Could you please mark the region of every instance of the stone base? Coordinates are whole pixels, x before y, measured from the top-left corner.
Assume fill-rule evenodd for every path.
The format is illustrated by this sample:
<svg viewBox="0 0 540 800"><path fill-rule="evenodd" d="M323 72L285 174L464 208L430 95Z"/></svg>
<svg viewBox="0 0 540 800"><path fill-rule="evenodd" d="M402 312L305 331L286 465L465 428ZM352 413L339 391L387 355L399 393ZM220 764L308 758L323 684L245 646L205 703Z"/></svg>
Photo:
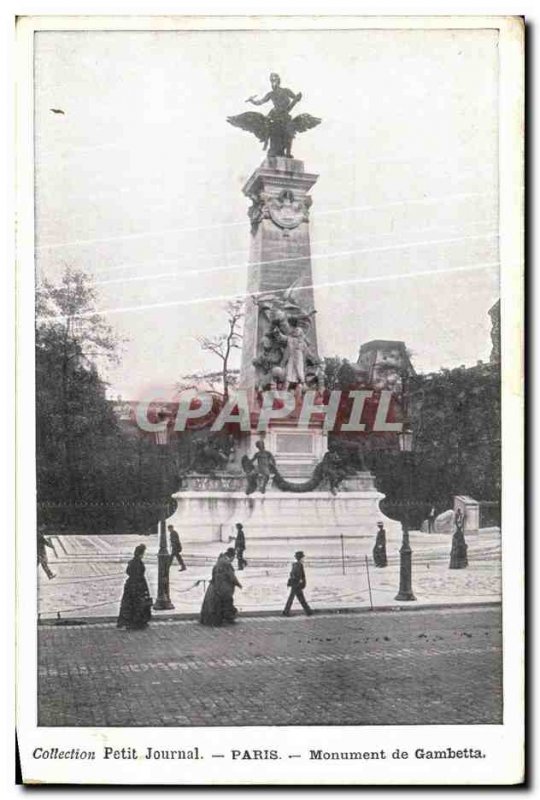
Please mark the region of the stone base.
<svg viewBox="0 0 540 800"><path fill-rule="evenodd" d="M341 492L336 496L326 491L299 494L270 491L263 495L257 492L247 497L244 492L230 491L181 491L173 496L179 506L168 522L174 525L179 532L182 542L196 542L227 541L235 532L235 523L242 522L248 539L293 539L334 537L341 535L349 537L375 536L377 521L383 521L388 534L400 528L399 524L385 517L379 510L379 502L385 496L375 490Z"/></svg>
<svg viewBox="0 0 540 800"><path fill-rule="evenodd" d="M454 516L459 508L463 514L464 524L464 530L466 533L473 532L477 533L479 529L479 513L480 507L478 501L468 495L454 496Z"/></svg>

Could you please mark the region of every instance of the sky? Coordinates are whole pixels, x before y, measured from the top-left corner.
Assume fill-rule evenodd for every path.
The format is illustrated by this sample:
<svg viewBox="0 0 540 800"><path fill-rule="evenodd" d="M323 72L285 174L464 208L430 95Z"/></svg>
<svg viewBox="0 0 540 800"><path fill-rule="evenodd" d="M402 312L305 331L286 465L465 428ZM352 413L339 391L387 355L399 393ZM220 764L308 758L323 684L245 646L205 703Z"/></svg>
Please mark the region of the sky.
<svg viewBox="0 0 540 800"><path fill-rule="evenodd" d="M245 293L250 236L243 185L265 156L256 137L226 124L226 117L252 108L244 100L269 90L269 72L279 72L283 85L304 94L296 110L322 118L321 126L297 136L292 153L320 178L312 189L311 238L319 349L322 356L340 355L356 361L360 344L372 339L405 340L418 372L488 360L491 347L489 309L499 296L498 199L498 60L496 30L374 30L292 31L41 31L35 37L36 277L56 280L66 266L85 269L94 279L103 316L125 341L120 364L107 372L112 395L136 400L159 388L166 393L183 375L219 366L210 354L202 352L196 339L225 329L224 299Z"/></svg>

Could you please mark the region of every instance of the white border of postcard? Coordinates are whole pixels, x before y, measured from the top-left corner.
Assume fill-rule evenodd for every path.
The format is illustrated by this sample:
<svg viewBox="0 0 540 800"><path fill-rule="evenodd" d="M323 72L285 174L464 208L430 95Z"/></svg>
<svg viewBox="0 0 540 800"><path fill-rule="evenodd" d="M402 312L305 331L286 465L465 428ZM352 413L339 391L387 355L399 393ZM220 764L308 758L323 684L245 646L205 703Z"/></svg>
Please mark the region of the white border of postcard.
<svg viewBox="0 0 540 800"><path fill-rule="evenodd" d="M362 17L146 16L44 16L19 18L17 50L17 213L18 221L17 282L17 431L18 442L17 559L17 725L24 782L103 784L267 784L320 785L383 784L496 784L521 782L523 775L524 698L523 525L523 162L524 89L523 20L517 17ZM487 726L336 727L252 728L37 728L37 692L36 569L21 540L31 540L36 521L34 465L34 310L32 46L33 30L137 29L200 29L337 28L499 28L500 34L500 216L503 449L502 553L503 570L504 724ZM412 754L408 760L329 762L315 764L307 759L260 762L200 761L141 763L100 761L45 761L32 758L35 747L77 747L102 751L104 745L187 749L196 746L207 753L232 743L238 748L297 750L301 740L307 748L333 750L407 749ZM484 750L486 759L421 761L411 757L416 748L436 749L473 747Z"/></svg>

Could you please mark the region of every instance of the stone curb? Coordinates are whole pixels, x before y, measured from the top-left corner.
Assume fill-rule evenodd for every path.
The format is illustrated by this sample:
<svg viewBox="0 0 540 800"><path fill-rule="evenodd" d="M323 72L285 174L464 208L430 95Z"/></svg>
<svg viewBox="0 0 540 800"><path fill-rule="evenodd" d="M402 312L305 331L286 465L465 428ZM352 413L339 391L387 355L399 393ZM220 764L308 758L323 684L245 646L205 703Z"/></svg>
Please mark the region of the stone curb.
<svg viewBox="0 0 540 800"><path fill-rule="evenodd" d="M373 608L364 606L360 607L320 608L315 610L314 616L327 615L333 615L390 612L461 609L501 607L502 601L471 601L460 603L434 603L418 604L414 602L406 605L401 604L380 606ZM97 616L93 617L86 617L54 618L38 620L38 626L50 627L55 626L90 625L95 624L112 623L116 621L116 616ZM153 616L152 621L157 622L186 620L195 622L199 617L199 613L187 612L186 613L168 614L162 617ZM240 618L274 617L282 617L281 610L261 610L257 611L243 612ZM304 616L302 611L292 611L291 616Z"/></svg>

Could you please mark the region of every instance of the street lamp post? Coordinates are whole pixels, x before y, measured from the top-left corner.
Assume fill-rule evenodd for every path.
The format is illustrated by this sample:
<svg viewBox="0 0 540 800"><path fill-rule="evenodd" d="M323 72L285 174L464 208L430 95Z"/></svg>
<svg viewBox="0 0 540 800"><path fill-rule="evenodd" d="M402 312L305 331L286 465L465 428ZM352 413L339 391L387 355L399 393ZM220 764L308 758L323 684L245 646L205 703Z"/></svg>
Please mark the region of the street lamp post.
<svg viewBox="0 0 540 800"><path fill-rule="evenodd" d="M152 607L156 610L172 610L174 606L170 599L169 584L170 555L168 551L166 531L166 488L165 484L168 437L168 423L164 414L160 414L160 418L165 420L165 430L155 432L155 442L158 447L160 468L161 488L160 516L159 525L159 548L157 557L158 563L158 588L157 597Z"/></svg>
<svg viewBox="0 0 540 800"><path fill-rule="evenodd" d="M412 590L412 551L409 539L409 504L412 494L412 484L413 432L405 428L398 436L400 449L402 453L405 476L404 485L406 487L404 512L402 518L402 542L400 550L400 580L399 591L395 598L399 601L415 601L416 598Z"/></svg>

